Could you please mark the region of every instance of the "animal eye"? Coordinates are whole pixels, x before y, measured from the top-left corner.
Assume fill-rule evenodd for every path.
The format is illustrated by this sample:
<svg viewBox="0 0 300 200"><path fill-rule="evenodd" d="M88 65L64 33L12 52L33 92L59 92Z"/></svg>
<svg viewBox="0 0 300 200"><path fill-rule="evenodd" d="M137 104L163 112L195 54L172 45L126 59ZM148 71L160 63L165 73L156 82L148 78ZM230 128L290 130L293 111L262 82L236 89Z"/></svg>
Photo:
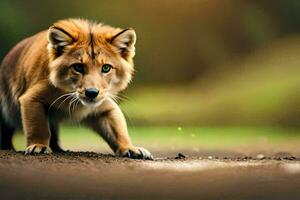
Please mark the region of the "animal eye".
<svg viewBox="0 0 300 200"><path fill-rule="evenodd" d="M76 64L72 64L71 66L75 71L80 73L84 73L84 68L83 64L79 63L74 63Z"/></svg>
<svg viewBox="0 0 300 200"><path fill-rule="evenodd" d="M101 72L104 73L108 73L112 68L113 67L109 64L104 64L102 67Z"/></svg>

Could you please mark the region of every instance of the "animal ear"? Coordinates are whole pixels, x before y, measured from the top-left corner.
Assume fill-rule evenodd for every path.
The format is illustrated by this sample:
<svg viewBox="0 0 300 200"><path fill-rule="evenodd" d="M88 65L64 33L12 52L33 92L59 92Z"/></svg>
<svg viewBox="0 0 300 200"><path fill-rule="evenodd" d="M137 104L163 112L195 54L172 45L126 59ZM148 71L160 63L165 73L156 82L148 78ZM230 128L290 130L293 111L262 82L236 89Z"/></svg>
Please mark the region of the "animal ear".
<svg viewBox="0 0 300 200"><path fill-rule="evenodd" d="M63 29L53 26L49 28L48 33L48 41L51 47L57 50L61 50L66 46L71 44L74 42L74 38L67 32Z"/></svg>
<svg viewBox="0 0 300 200"><path fill-rule="evenodd" d="M135 54L136 32L132 29L124 29L112 37L110 41L112 45L113 45L118 48L119 53L125 58L133 58Z"/></svg>

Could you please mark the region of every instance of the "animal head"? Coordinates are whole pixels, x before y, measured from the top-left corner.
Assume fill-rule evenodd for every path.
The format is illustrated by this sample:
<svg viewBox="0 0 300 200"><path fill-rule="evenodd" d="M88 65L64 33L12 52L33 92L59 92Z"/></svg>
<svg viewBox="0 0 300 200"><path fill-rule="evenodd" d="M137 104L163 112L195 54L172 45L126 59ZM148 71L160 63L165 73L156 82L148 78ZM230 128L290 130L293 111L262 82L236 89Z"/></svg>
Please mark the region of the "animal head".
<svg viewBox="0 0 300 200"><path fill-rule="evenodd" d="M135 54L135 49L136 35L134 29L126 29L114 28L106 25L93 23L86 20L74 19L58 21L51 26L48 31L48 52L50 61L49 65L50 71L50 81L56 87L68 92L75 92L76 95L84 105L100 105L103 100L125 89L130 81L134 71L133 62L133 58Z"/></svg>

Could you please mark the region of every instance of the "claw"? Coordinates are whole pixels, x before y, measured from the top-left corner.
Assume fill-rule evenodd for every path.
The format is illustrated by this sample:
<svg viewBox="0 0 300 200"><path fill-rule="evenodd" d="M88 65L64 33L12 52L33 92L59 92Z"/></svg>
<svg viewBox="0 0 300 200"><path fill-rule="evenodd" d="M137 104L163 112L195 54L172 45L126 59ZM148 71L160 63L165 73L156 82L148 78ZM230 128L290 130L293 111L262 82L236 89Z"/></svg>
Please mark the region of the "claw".
<svg viewBox="0 0 300 200"><path fill-rule="evenodd" d="M141 159L149 160L153 160L153 157L151 153L147 150L141 147L138 147L138 149L142 157Z"/></svg>
<svg viewBox="0 0 300 200"><path fill-rule="evenodd" d="M47 154L52 153L51 149L47 146L42 144L35 144L28 146L25 151L25 155L41 154Z"/></svg>
<svg viewBox="0 0 300 200"><path fill-rule="evenodd" d="M153 157L149 151L141 147L137 147L134 149L130 149L126 151L123 155L123 157L125 157L135 159L152 160L153 160Z"/></svg>
<svg viewBox="0 0 300 200"><path fill-rule="evenodd" d="M130 150L126 152L123 156L124 157L130 158L131 156Z"/></svg>

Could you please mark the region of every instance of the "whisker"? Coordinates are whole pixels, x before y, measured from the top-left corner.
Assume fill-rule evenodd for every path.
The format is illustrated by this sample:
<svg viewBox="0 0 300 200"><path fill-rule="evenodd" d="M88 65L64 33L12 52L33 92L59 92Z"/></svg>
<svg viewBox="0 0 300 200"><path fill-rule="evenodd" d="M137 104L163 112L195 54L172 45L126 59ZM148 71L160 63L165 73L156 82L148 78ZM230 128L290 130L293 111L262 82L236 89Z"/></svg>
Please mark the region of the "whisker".
<svg viewBox="0 0 300 200"><path fill-rule="evenodd" d="M130 101L132 99L124 94L120 93L119 94L115 94L120 97L121 97L125 100L126 100Z"/></svg>
<svg viewBox="0 0 300 200"><path fill-rule="evenodd" d="M73 113L76 111L77 107L80 102L80 100L81 99L77 98L74 104L74 109ZM76 120L77 125L80 121L81 120Z"/></svg>
<svg viewBox="0 0 300 200"><path fill-rule="evenodd" d="M119 93L115 93L113 92L109 94L112 95L113 95L116 100L121 101L130 101L131 99L123 94Z"/></svg>
<svg viewBox="0 0 300 200"><path fill-rule="evenodd" d="M62 104L67 100L71 98L76 94L74 93L71 94L67 97L59 104L58 109L59 109Z"/></svg>
<svg viewBox="0 0 300 200"><path fill-rule="evenodd" d="M74 102L72 111L73 113L74 114L76 110L76 106L79 100L79 98L77 96Z"/></svg>
<svg viewBox="0 0 300 200"><path fill-rule="evenodd" d="M72 93L67 93L60 96L52 102L48 109L48 113L49 112L53 105L59 100L64 97L69 96L67 95L71 95L75 92L70 92Z"/></svg>
<svg viewBox="0 0 300 200"><path fill-rule="evenodd" d="M71 113L72 115L71 111L71 107L72 105L77 99L76 94L75 96L73 96L69 103L69 115L71 119Z"/></svg>
<svg viewBox="0 0 300 200"><path fill-rule="evenodd" d="M110 93L108 97L114 101L114 102L119 103L115 95L111 94Z"/></svg>
<svg viewBox="0 0 300 200"><path fill-rule="evenodd" d="M114 100L115 98L118 102L121 101L130 101L127 99L117 95L112 95L114 96Z"/></svg>
<svg viewBox="0 0 300 200"><path fill-rule="evenodd" d="M127 99L121 97L117 95L116 94L115 98L121 101L126 101Z"/></svg>

